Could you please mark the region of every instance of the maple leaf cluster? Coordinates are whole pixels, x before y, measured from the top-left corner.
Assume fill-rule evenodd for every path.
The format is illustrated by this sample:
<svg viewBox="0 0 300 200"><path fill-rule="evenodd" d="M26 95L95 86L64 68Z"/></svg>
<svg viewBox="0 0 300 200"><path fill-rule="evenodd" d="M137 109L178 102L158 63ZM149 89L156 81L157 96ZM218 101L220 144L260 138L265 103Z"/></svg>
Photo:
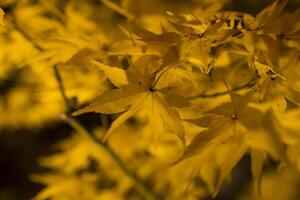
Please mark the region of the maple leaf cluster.
<svg viewBox="0 0 300 200"><path fill-rule="evenodd" d="M32 179L47 185L34 199L203 199L209 196L215 197L230 178L233 170L243 158L250 157L250 169L253 179L252 192L244 191L251 199L260 198L265 199L276 198L269 193L266 168L271 166L273 171L272 178L284 177L287 185L299 187L300 157L300 15L300 9L290 12L284 10L288 0L277 0L254 16L246 13L225 10L226 1L191 2L187 13L183 5L164 1L154 1L161 6L151 14L147 13L153 6L151 1L142 1L141 5L136 5L134 1L124 0L120 4L107 0L101 0L102 4L98 7L91 3L76 1L59 2L42 0L37 3L24 2L16 4L11 16L4 20L4 33L0 40L10 39L2 55L10 55L20 44L28 53L16 53L13 58L5 57L6 68L0 74L16 74L18 80L27 83L33 91L26 90L21 85L6 93L0 103L0 112L10 111L9 116L0 117L2 126L39 123L44 120L58 120L58 115L65 113L62 119L75 129L74 135L57 146L60 152L40 159L41 165L52 170L49 174L33 175ZM98 112L99 122L90 133L74 120L80 115L89 115ZM28 108L28 102L33 102L31 95L38 90L35 104ZM20 109L32 113L26 120L20 113ZM298 189L285 189L293 196ZM166 8L171 11L157 14ZM0 21L4 14L0 11ZM297 181L288 177L298 177ZM22 96L22 100L14 101ZM285 196L287 200L294 198Z"/></svg>

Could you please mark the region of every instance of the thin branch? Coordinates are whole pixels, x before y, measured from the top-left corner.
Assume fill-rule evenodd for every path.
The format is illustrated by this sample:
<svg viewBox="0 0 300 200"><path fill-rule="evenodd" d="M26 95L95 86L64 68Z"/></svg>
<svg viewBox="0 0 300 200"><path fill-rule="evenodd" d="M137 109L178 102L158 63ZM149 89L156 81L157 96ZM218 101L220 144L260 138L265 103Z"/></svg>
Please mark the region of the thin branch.
<svg viewBox="0 0 300 200"><path fill-rule="evenodd" d="M64 115L64 120L75 130L85 138L92 143L96 145L106 152L113 160L124 173L125 174L134 182L137 188L141 195L143 195L146 200L154 200L156 199L154 195L144 184L140 179L134 172L134 171L128 168L123 160L105 143L97 139L84 127L75 119L73 117L66 115Z"/></svg>
<svg viewBox="0 0 300 200"><path fill-rule="evenodd" d="M208 94L204 93L191 97L187 98L191 100L193 99L202 98L212 98L220 96L227 95L229 94L229 91L227 90L225 91L219 92ZM244 89L253 87L255 84L255 83L252 79L251 81L247 83L236 87L231 89L230 91L238 91Z"/></svg>
<svg viewBox="0 0 300 200"><path fill-rule="evenodd" d="M64 102L68 112L68 114L71 110L72 112L72 107L70 105L69 100L66 95L66 91L65 93L63 82L61 77L57 66L55 66L53 67L54 71L55 77L57 81L59 88L59 90L63 99Z"/></svg>
<svg viewBox="0 0 300 200"><path fill-rule="evenodd" d="M105 143L96 139L83 125L74 118L69 115L69 112L73 109L68 98L67 98L62 79L58 70L57 66L53 66L55 77L58 83L59 89L66 107L68 111L67 114L63 115L63 119L75 130L85 138L98 146L108 154L114 161L123 172L125 174L135 183L137 189L143 197L147 200L155 200L156 198L154 194L149 190L135 173L135 172L128 168L123 160ZM44 50L40 45L36 43L34 39L25 31L19 25L15 20L11 20L16 30L19 32L40 51L43 52Z"/></svg>
<svg viewBox="0 0 300 200"><path fill-rule="evenodd" d="M125 174L135 183L137 189L143 197L147 200L154 200L156 199L154 194L149 190L135 173L135 172L127 167L125 162L105 143L99 140L91 133L78 121L67 113L67 114L63 115L63 120L65 121L77 132L92 143L96 145L107 153L113 160L123 172ZM59 89L62 96L64 100L65 104L69 111L73 108L69 105L69 103L68 99L66 96L61 77L58 70L56 66L54 66L55 76L59 85Z"/></svg>

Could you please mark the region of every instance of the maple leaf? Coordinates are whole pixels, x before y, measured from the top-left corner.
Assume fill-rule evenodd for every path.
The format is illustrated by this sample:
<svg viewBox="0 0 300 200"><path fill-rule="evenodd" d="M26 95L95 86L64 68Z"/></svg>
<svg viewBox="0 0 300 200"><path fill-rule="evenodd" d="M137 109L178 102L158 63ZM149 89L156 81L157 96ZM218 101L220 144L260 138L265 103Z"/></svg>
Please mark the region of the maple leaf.
<svg viewBox="0 0 300 200"><path fill-rule="evenodd" d="M7 128L12 125L37 123L46 116L56 119L64 110L63 98L67 107L75 108L75 100L79 103L96 100L72 114L77 115L90 112L101 113L101 130L93 143L81 137L72 138L52 156L42 157L41 164L53 172L34 178L47 186L35 199L61 198L66 199L143 199L157 199L152 196L162 199L192 199L207 198L207 191L216 196L223 183L230 179L231 172L245 155L249 155L254 188L257 198L273 199L265 196L263 178L265 165L277 166L299 171L300 134L299 129L300 82L299 78L300 10L283 12L288 0L277 0L254 17L247 13L226 11L228 0L192 1L175 2L158 0L142 0L138 4L132 0L66 1L21 1L9 0L1 3L7 10L7 26L0 38L1 47L0 90L0 110L2 114L0 122ZM67 113L68 123L79 133L85 132L85 128ZM47 107L30 98L36 89L44 91L39 93ZM12 85L6 73L17 70L21 72ZM51 73L42 73L41 66L56 68L56 81ZM115 121L105 120L102 114L112 114ZM3 12L0 7L0 30L3 24ZM221 80L215 77L220 70L225 72ZM169 163L177 158L178 165L170 168ZM58 102L57 85L63 97ZM109 138L108 143L95 140ZM98 166L90 166L91 160L96 162ZM32 113L26 118L20 113ZM106 177L114 183L106 183ZM165 10L175 11L164 14ZM95 99L97 89L99 97ZM115 31L118 26L122 31ZM293 172L289 175L297 177Z"/></svg>
<svg viewBox="0 0 300 200"><path fill-rule="evenodd" d="M197 158L202 155L213 149L224 153L216 153L216 159L221 159L219 165L221 171L214 192L213 190L214 195L217 193L223 182L230 173L233 168L247 151L248 147L251 149L252 165L252 172L256 185L258 196L259 194L260 178L261 178L264 156L267 153L276 159L285 160L285 150L283 141L279 133L275 133L274 122L270 118L271 114L269 112L264 116L261 111L253 107L249 106L250 99L256 90L251 90L243 96L242 96L229 91L231 99L231 103L224 103L217 107L204 113L202 117L193 121L195 124L208 124L208 128L195 136L185 150L183 154L174 164L175 164L183 160L197 156ZM260 129L263 122L268 130ZM262 142L254 142L260 140ZM247 138L253 138L250 140Z"/></svg>
<svg viewBox="0 0 300 200"><path fill-rule="evenodd" d="M97 62L96 64L102 69L107 76L118 88L107 92L101 95L91 104L73 113L74 116L88 112L96 112L108 114L117 113L124 111L111 125L106 134L105 139L129 118L135 115L140 110L149 103L156 108L152 108L153 112L158 112L164 126L179 137L183 144L185 144L184 132L178 112L169 104L168 99L178 99L177 95L169 94L163 88L159 88L157 83L165 71L171 65L164 66L163 68L155 62L152 57L142 56L135 63L131 63L129 68L126 71L120 68L108 66L102 63ZM119 84L121 80L123 84Z"/></svg>
<svg viewBox="0 0 300 200"><path fill-rule="evenodd" d="M208 73L214 66L215 61L218 52L217 49L221 49L223 45L227 40L235 31L233 30L226 30L222 28L225 22L224 18L212 23L207 24L196 20L196 22L186 22L185 24L169 21L181 35L181 40L178 45L180 48L180 57L183 62L191 64L199 68L201 72Z"/></svg>
<svg viewBox="0 0 300 200"><path fill-rule="evenodd" d="M250 28L256 30L263 29L263 30L268 32L269 27L267 26L271 23L280 15L286 5L288 1L289 0L278 0L274 2L274 3L267 7L258 14L255 19L254 23L250 25Z"/></svg>
<svg viewBox="0 0 300 200"><path fill-rule="evenodd" d="M182 156L173 163L175 164L189 158L202 159L204 154L215 155L220 171L217 181L213 190L212 189L213 195L216 195L224 181L230 174L232 170L249 149L251 153L251 169L253 176L257 195L260 196L260 188L263 165L266 155L270 155L275 159L287 162L285 154L286 150L282 135L279 131L280 129L274 125L278 122L274 121L272 113L268 112L263 115L262 112L255 108L248 105L251 98L255 92L252 90L243 96L230 92L231 99L232 103L224 103L217 107L204 113L203 117L192 121L197 124L209 124L207 129L195 136L185 150ZM263 123L265 128L261 128Z"/></svg>
<svg viewBox="0 0 300 200"><path fill-rule="evenodd" d="M253 33L246 33L242 39L244 48L239 47L230 51L246 57L248 63L249 69L253 71L256 74L255 79L257 89L258 97L258 101L266 103L272 106L274 110L278 111L279 114L285 111L287 105L286 98L296 104L299 104L300 100L300 95L299 91L290 80L292 77L289 73L292 69L290 66L294 64L294 55L290 55L291 60L283 65L282 62L283 59L278 56L279 54L275 53L277 46L271 45L270 40L265 37L259 36ZM263 42L269 46L269 49L261 49L258 44ZM273 53L269 53L271 48Z"/></svg>
<svg viewBox="0 0 300 200"><path fill-rule="evenodd" d="M263 172L264 162L269 154L273 159L282 163L282 164L286 164L290 161L287 158L286 153L287 149L284 138L287 137L283 133L283 128L279 126L279 122L275 118L275 116L272 111L267 111L263 117L262 120L263 127L255 130L250 130L249 134L247 134L245 140L246 144L250 147L251 167L252 176L254 180L254 186L255 192L258 198L260 198L262 194L261 187L261 180Z"/></svg>
<svg viewBox="0 0 300 200"><path fill-rule="evenodd" d="M259 94L259 98L261 102L269 103L277 113L281 114L286 110L287 104L286 99L298 105L299 105L300 101L300 92L293 85L283 74L286 70L286 66L280 67L275 67L271 65L265 65L260 63L256 63L255 66L258 71L259 75L258 86L257 84Z"/></svg>

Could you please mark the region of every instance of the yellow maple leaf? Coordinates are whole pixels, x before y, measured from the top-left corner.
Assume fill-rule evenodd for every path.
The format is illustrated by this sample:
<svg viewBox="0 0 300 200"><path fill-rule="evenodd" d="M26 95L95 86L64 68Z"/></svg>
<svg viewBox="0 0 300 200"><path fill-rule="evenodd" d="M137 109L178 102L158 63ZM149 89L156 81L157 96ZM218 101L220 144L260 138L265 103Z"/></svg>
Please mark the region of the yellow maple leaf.
<svg viewBox="0 0 300 200"><path fill-rule="evenodd" d="M145 106L152 107L153 112L159 112L160 119L155 119L163 122L164 127L178 135L183 144L185 144L185 139L183 127L178 113L167 101L167 99L179 98L175 95L169 94L163 88L159 88L158 83L165 70L171 65L163 66L161 69L161 66L157 64L153 57L141 56L135 63L131 63L127 71L120 68L107 66L99 63L98 65L104 72L107 76L118 88L107 92L101 95L91 104L73 113L74 116L88 112L96 112L110 114L125 111L111 124L110 128L107 132L105 139L129 118L133 116Z"/></svg>

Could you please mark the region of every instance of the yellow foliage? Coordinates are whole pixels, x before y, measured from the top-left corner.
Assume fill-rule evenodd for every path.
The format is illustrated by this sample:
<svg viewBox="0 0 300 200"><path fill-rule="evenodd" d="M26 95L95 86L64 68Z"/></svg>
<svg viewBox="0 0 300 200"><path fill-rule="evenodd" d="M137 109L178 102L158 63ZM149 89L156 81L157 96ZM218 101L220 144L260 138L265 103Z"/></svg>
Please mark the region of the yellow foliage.
<svg viewBox="0 0 300 200"><path fill-rule="evenodd" d="M222 194L223 186L229 182L233 173L243 158L250 158L249 167L253 180L253 186L241 195L240 199L297 199L300 167L300 107L300 9L289 13L284 10L288 0L277 0L254 16L247 13L227 10L229 1L205 0L178 1L150 0L135 1L131 0L67 1L49 0L8 1L5 5L10 6L3 20L4 12L0 9L0 61L0 128L39 127L62 120L74 129L71 136L56 145L57 153L42 157L39 161L40 165L49 169L48 173L32 175L31 179L46 186L33 198L37 200L102 199L148 199L193 200L204 199ZM85 128L79 115L92 116L91 112L99 116L99 123L93 122L92 128ZM279 179L283 179L284 189L278 189ZM276 167L283 171L274 171Z"/></svg>

